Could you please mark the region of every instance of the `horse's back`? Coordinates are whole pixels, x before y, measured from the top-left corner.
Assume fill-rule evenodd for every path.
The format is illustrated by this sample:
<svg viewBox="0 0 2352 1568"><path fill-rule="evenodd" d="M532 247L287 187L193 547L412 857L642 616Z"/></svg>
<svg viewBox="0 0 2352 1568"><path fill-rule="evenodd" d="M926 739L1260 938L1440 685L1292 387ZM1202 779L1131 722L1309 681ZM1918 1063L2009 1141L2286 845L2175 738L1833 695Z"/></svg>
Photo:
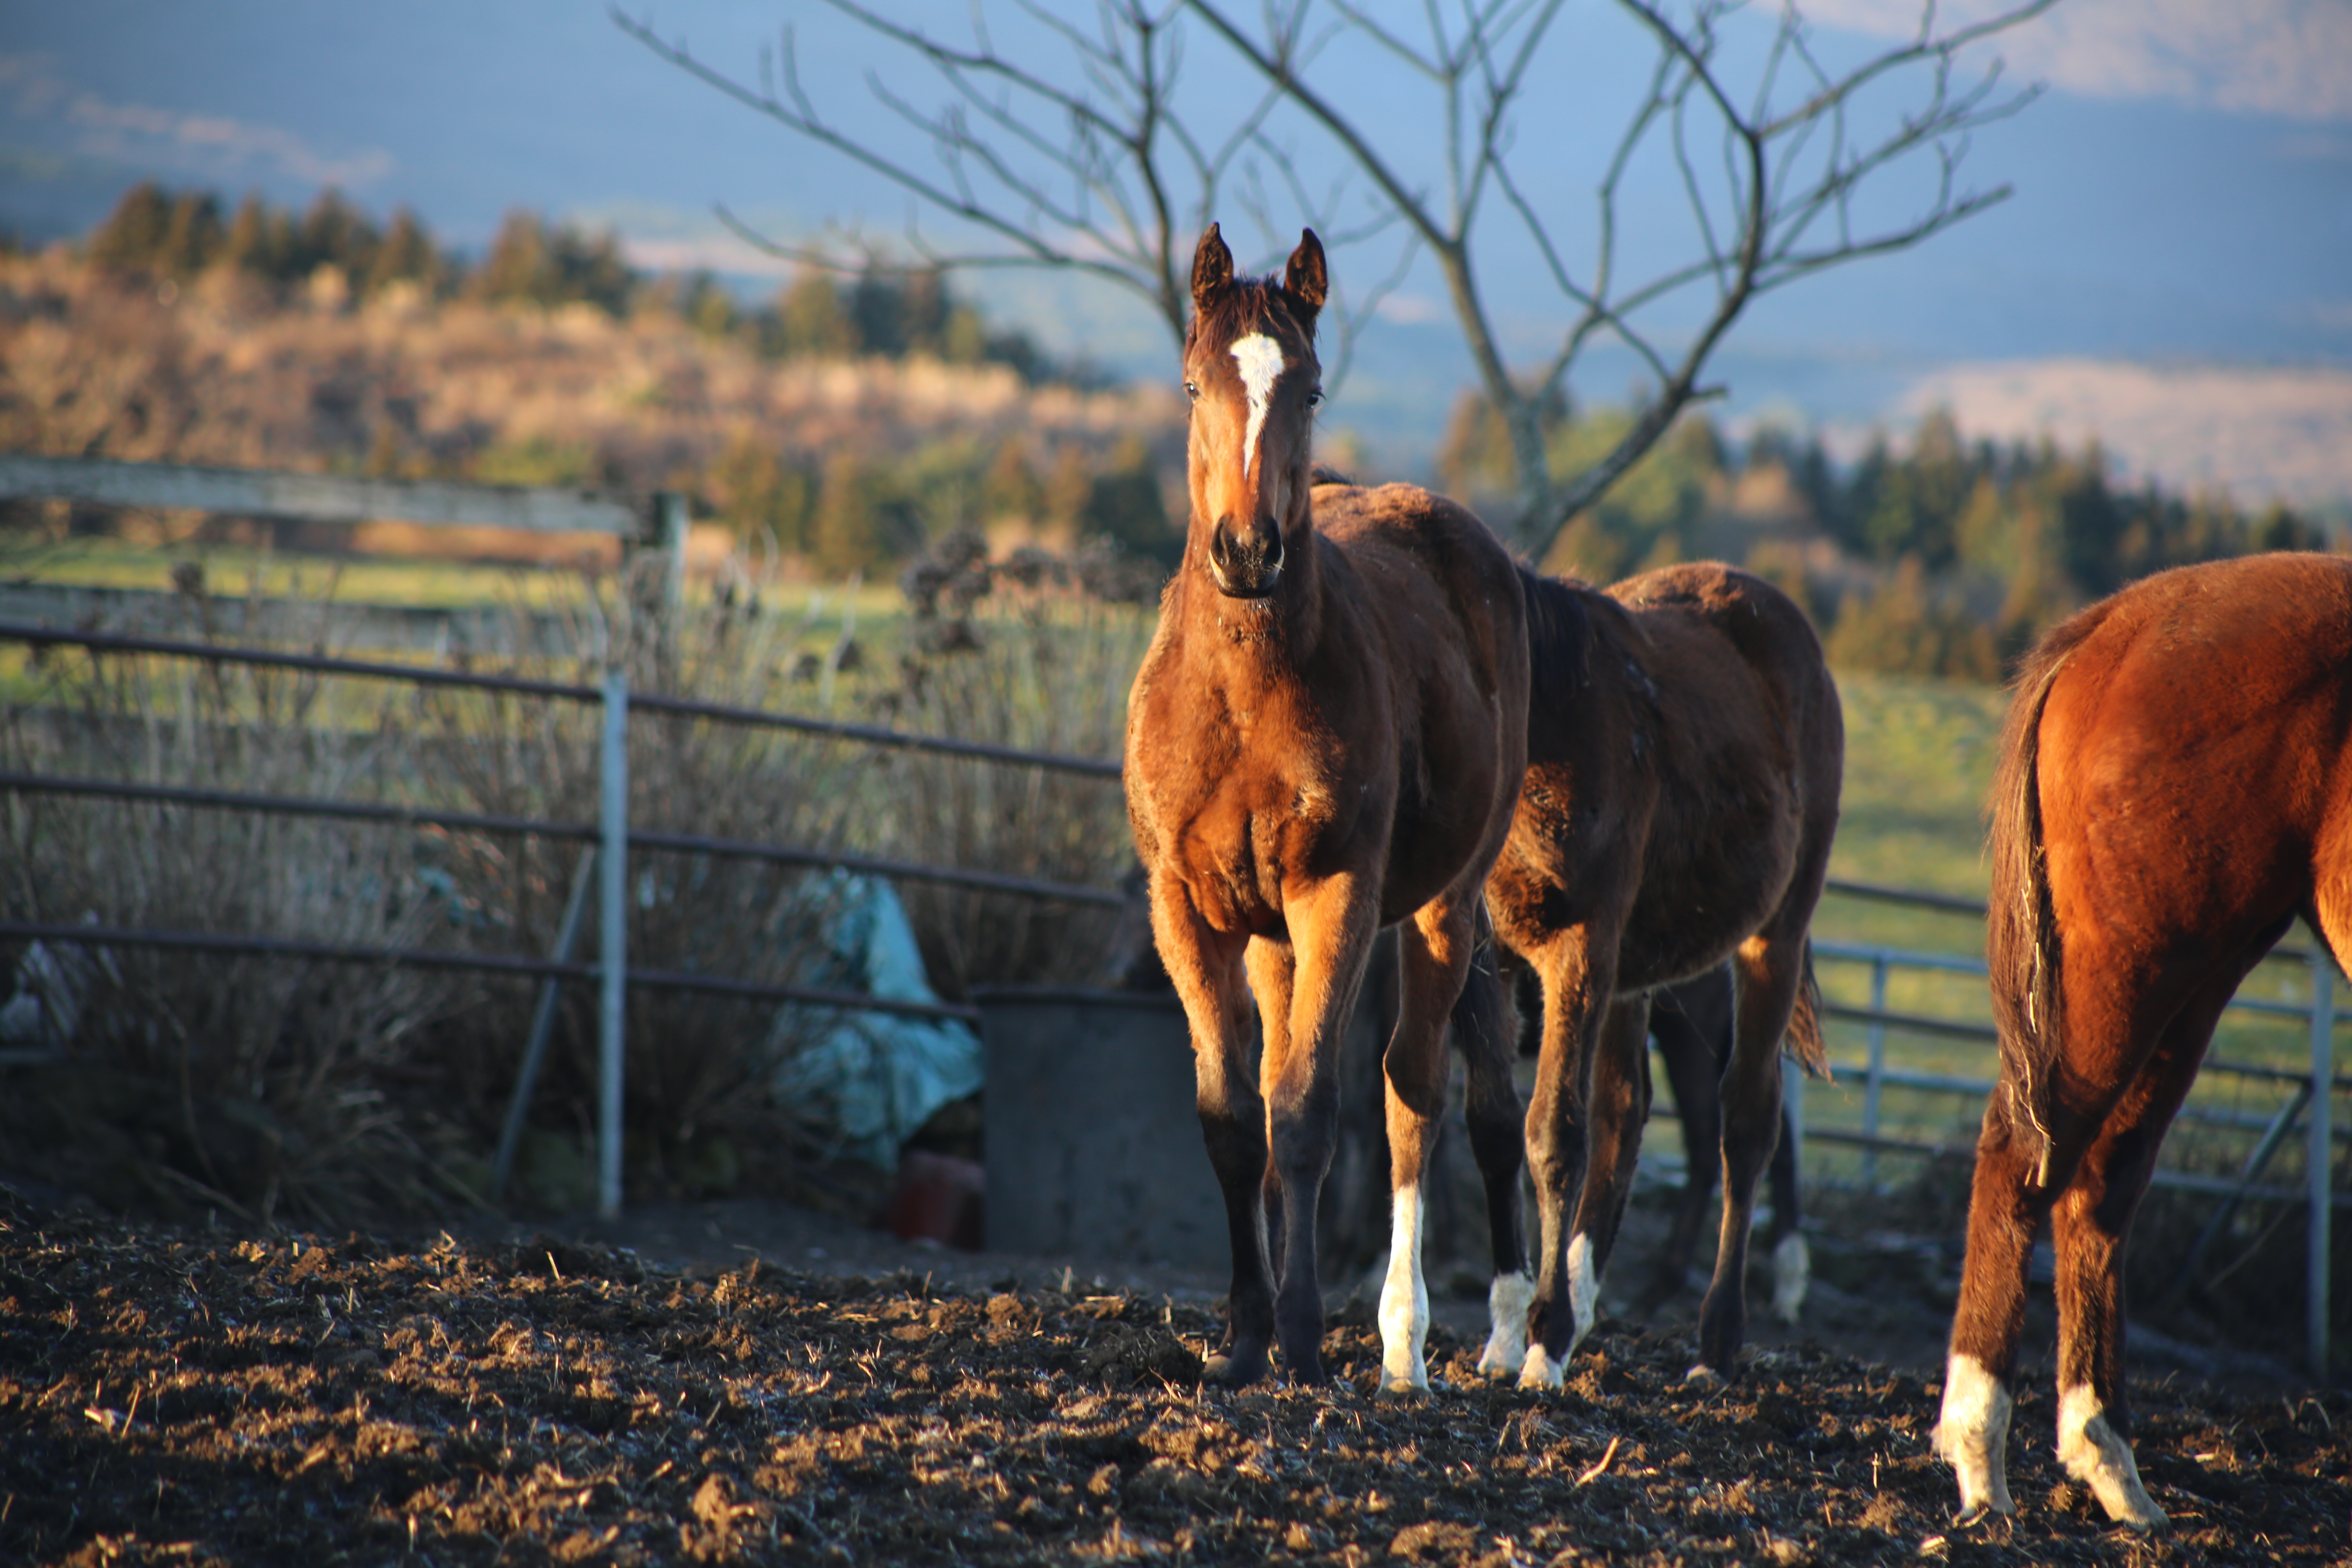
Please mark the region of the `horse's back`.
<svg viewBox="0 0 2352 1568"><path fill-rule="evenodd" d="M1842 741L1842 715L1817 636L1801 609L1787 595L1760 577L1717 562L1672 564L1612 584L1606 593L1639 617L1660 659L1675 663L1700 691L1725 689L1749 679L1776 707L1787 726L1832 727Z"/></svg>
<svg viewBox="0 0 2352 1568"><path fill-rule="evenodd" d="M1334 644L1389 671L1400 728L1398 813L1383 893L1382 923L1403 918L1471 865L1480 881L1504 839L1526 762L1528 667L1525 608L1516 566L1484 521L1452 500L1417 487L1397 484L1370 489L1325 482L1313 490L1317 535L1340 558L1330 569L1326 615L1349 616L1354 630Z"/></svg>
<svg viewBox="0 0 2352 1568"><path fill-rule="evenodd" d="M1316 531L1348 557L1360 590L1370 598L1365 613L1383 618L1390 633L1412 639L1418 629L1395 622L1423 612L1427 595L1436 595L1475 663L1481 689L1490 692L1514 679L1510 647L1525 641L1524 606L1515 566L1499 541L1479 517L1448 498L1412 485L1391 484L1370 489L1336 481L1317 484L1313 493Z"/></svg>
<svg viewBox="0 0 2352 1568"><path fill-rule="evenodd" d="M1614 584L1607 594L1628 610L1644 639L1644 659L1654 682L1675 696L1660 726L1661 763L1670 795L1745 793L1770 802L1801 834L1826 841L1833 827L1843 771L1843 710L1817 637L1801 609L1783 592L1750 574L1715 562L1667 566ZM1683 803L1697 816L1718 816L1727 803L1715 798Z"/></svg>

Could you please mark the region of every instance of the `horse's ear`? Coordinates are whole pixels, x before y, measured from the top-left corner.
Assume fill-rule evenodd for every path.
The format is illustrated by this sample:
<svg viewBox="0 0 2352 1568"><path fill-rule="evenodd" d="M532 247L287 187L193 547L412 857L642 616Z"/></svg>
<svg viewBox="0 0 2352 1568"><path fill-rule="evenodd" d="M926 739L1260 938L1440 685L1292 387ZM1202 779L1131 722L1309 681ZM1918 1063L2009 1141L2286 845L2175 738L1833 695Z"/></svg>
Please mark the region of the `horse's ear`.
<svg viewBox="0 0 2352 1568"><path fill-rule="evenodd" d="M1302 239L1288 259L1285 280L1286 290L1307 308L1310 314L1319 310L1328 299L1328 288L1325 252L1312 228L1302 228Z"/></svg>
<svg viewBox="0 0 2352 1568"><path fill-rule="evenodd" d="M1222 238L1219 225L1213 220L1204 231L1197 246L1192 268L1192 294L1196 309L1205 308L1213 297L1230 285L1234 278L1234 266L1231 252Z"/></svg>

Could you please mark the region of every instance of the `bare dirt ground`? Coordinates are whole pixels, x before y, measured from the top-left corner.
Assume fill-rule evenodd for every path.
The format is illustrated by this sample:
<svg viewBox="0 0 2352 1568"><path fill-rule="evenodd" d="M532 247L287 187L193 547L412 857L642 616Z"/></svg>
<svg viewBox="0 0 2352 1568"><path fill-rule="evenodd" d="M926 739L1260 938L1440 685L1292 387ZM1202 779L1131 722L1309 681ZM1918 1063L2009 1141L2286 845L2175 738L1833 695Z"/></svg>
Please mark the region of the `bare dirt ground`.
<svg viewBox="0 0 2352 1568"><path fill-rule="evenodd" d="M1360 1304L1337 1310L1325 1348L1337 1377L1329 1389L1202 1390L1196 1374L1218 1319L1199 1276L920 1249L803 1211L733 1204L643 1212L614 1235L252 1238L125 1222L0 1186L0 1563L1057 1562L1135 1559L1364 1563L2341 1563L2352 1560L2352 1399L2157 1373L2136 1390L2141 1469L2175 1525L2151 1542L2112 1530L2052 1458L2053 1395L2041 1373L2021 1387L2011 1473L2022 1514L2007 1531L1951 1531L1949 1477L1927 1451L1937 1392L1932 1363L1866 1361L1769 1332L1729 1387L1688 1388L1688 1306L1670 1303L1655 1327L1606 1320L1556 1394L1485 1384L1456 1301L1433 1337L1433 1400L1399 1404L1373 1396L1378 1340ZM1806 1335L1904 1291L1882 1260L1879 1290L1828 1285Z"/></svg>

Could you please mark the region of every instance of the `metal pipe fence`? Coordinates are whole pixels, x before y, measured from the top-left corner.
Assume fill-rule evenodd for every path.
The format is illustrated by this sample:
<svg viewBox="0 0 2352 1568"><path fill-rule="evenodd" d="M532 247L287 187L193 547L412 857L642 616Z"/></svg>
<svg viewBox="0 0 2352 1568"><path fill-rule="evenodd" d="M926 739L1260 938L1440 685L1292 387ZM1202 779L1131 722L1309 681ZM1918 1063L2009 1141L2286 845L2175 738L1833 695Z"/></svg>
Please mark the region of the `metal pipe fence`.
<svg viewBox="0 0 2352 1568"><path fill-rule="evenodd" d="M1034 899L1118 907L1125 898L1113 890L986 871L924 865L835 849L740 841L631 827L628 810L627 743L631 710L803 732L851 742L1118 779L1118 763L629 690L625 672L613 668L596 686L167 638L0 622L0 639L38 647L78 646L92 652L158 656L599 705L599 818L594 824L452 811L388 803L320 799L9 772L0 773L0 792L74 795L579 841L593 847L597 869L601 947L593 964L558 959L331 943L268 936L0 921L0 939L266 955L323 962L447 969L598 984L597 1169L599 1210L609 1217L620 1208L626 993L631 985L977 1022L974 1007L899 1001L816 988L628 967L625 952L629 851L634 848L839 868L897 879L922 880ZM510 1137L502 1137L500 1168L511 1158ZM518 1085L518 1100L528 1096L528 1078Z"/></svg>
<svg viewBox="0 0 2352 1568"><path fill-rule="evenodd" d="M2336 965L2323 948L2282 944L2271 955L2305 967L2309 1001L2300 1005L2256 997L2233 998L2231 1010L2306 1025L2309 1056L2304 1071L2210 1056L2201 1072L2294 1087L2286 1103L2270 1116L2197 1103L2185 1105L2175 1121L2262 1133L2253 1151L2234 1177L2158 1166L2152 1185L2224 1200L2181 1270L2184 1280L2237 1207L2250 1202L2301 1205L2307 1215L2306 1359L2315 1377L2327 1370L2330 1249L2333 1211L2352 1206L2352 1193L2333 1189L2336 1149L2352 1139L2336 1127L2331 1096L2352 1092L2352 1079L2335 1070L2335 1032L2346 1023L2335 1002ZM1932 1159L1973 1156L1974 1138L1930 1141L1889 1135L1885 1125L1885 1092L1888 1088L1984 1100L1995 1086L1991 1078L1923 1071L1888 1064L1890 1033L1991 1045L1998 1037L1990 1023L1892 1010L1888 1005L1890 978L1901 970L1982 977L1988 969L1982 958L1816 939L1812 947L1817 962L1868 965L1867 1005L1823 1002L1823 1016L1864 1025L1864 1059L1832 1063L1832 1073L1861 1081L1861 1126L1857 1129L1798 1122L1801 1139L1858 1149L1863 1187L1880 1190L1882 1155ZM1830 892L1981 916L1983 904L1940 895L1906 897L1900 889L1832 882ZM2259 1180L2272 1157L2284 1145L2298 1117L2305 1119L2305 1179L2299 1186Z"/></svg>
<svg viewBox="0 0 2352 1568"><path fill-rule="evenodd" d="M1024 897L1117 907L1124 897L1113 890L811 847L736 841L633 827L628 822L626 740L632 710L716 722L772 728L871 746L1045 769L1116 783L1119 763L631 690L617 668L593 685L0 620L0 642L199 660L594 705L602 711L599 816L595 824L101 780L0 772L0 793L73 795L224 810L319 816L582 842L593 855L602 947L596 963L572 962L567 940L556 959L341 945L282 938L0 921L0 939L266 954L328 962L440 967L598 985L598 1192L604 1213L619 1210L625 1000L631 984L929 1016L976 1017L976 1010L628 967L625 949L629 851L679 852L843 868ZM2250 1201L2307 1205L2311 1299L2307 1348L2315 1372L2325 1372L2331 1212L2352 1197L2332 1190L2333 1149L2352 1136L2336 1129L2330 1095L2352 1090L2334 1068L2334 966L2323 950L2282 945L2273 956L2301 960L2309 970L2310 1001L2303 1005L2246 996L2233 1009L2309 1024L2308 1070L2212 1058L2207 1071L2299 1087L2273 1117L2191 1104L2179 1118L2263 1134L2238 1177L2159 1169L2157 1184L2223 1198L2226 1211ZM1981 957L1817 941L1817 959L1869 965L1867 1005L1824 1003L1824 1016L1864 1026L1864 1060L1834 1065L1863 1084L1860 1128L1812 1125L1806 1117L1801 1079L1790 1074L1789 1110L1799 1139L1859 1149L1864 1185L1880 1186L1883 1157L1967 1155L1973 1144L1889 1136L1885 1126L1886 1089L1982 1098L1991 1079L1913 1070L1888 1064L1889 1034L1985 1043L1995 1037L1987 1023L1891 1009L1890 979L1902 970L1983 976ZM1980 900L1835 879L1830 894L1982 918ZM2308 1152L2302 1188L2259 1180L2299 1116L2305 1119ZM512 1126L501 1139L501 1169L511 1155Z"/></svg>

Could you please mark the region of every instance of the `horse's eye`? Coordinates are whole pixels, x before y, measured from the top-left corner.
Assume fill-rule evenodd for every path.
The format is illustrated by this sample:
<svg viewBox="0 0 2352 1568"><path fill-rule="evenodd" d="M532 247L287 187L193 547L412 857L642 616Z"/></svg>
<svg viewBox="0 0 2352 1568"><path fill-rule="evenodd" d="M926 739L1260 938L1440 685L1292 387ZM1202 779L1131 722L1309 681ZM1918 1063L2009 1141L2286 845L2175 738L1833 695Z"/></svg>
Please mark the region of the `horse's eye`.
<svg viewBox="0 0 2352 1568"><path fill-rule="evenodd" d="M1197 383L1188 380L1183 383L1183 389L1189 400L1197 401L1201 395L1201 392Z"/></svg>
<svg viewBox="0 0 2352 1568"><path fill-rule="evenodd" d="M1306 400L1307 405L1310 411L1318 408L1324 399L1324 395L1320 387L1308 391Z"/></svg>

